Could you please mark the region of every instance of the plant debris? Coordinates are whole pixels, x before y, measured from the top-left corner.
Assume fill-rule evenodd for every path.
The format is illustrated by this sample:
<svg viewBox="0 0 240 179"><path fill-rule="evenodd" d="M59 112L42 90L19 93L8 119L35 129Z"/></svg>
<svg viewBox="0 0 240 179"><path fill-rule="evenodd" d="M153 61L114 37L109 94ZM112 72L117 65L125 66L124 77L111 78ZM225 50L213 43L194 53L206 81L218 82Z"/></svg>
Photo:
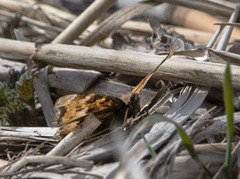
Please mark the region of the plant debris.
<svg viewBox="0 0 240 179"><path fill-rule="evenodd" d="M90 2L86 1L46 1L26 0L20 1L11 0L0 3L0 137L0 178L32 178L37 177L60 178L139 178L219 178L237 178L239 174L237 158L239 153L240 75L238 43L240 38L239 21L239 3L226 1L148 1L116 2L111 0ZM78 13L75 3L82 3Z"/></svg>

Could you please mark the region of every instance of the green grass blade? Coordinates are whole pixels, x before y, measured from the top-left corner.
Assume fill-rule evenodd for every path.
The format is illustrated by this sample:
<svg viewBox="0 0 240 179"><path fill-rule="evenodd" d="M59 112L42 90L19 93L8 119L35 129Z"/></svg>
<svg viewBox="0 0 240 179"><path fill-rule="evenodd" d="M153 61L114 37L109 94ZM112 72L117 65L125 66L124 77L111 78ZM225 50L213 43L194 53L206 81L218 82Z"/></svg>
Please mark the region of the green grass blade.
<svg viewBox="0 0 240 179"><path fill-rule="evenodd" d="M145 143L151 156L152 156L154 159L157 155L155 151L151 146L145 137L143 136L144 143Z"/></svg>
<svg viewBox="0 0 240 179"><path fill-rule="evenodd" d="M226 170L225 174L225 178L231 178L232 164L231 150L231 146L233 139L234 121L233 117L234 113L233 96L233 92L231 78L231 73L230 66L228 63L225 71L224 84L224 97L225 109L227 117L227 146L226 153L225 166Z"/></svg>
<svg viewBox="0 0 240 179"><path fill-rule="evenodd" d="M135 137L145 128L154 124L154 123L161 122L167 122L173 124L176 128L180 136L185 147L188 151L191 156L208 176L211 177L211 175L210 173L201 161L198 156L190 139L180 125L174 121L167 118L161 115L157 114L153 114L148 116L137 125L133 130L129 136L125 144L125 150L127 151L128 148Z"/></svg>

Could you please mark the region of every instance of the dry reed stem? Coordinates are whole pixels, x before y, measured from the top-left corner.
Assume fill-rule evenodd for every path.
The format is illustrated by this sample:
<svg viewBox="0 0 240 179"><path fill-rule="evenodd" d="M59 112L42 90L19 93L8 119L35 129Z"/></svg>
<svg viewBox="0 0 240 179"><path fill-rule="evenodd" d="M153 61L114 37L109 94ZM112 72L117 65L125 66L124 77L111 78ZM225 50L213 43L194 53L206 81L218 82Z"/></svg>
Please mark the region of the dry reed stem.
<svg viewBox="0 0 240 179"><path fill-rule="evenodd" d="M112 6L115 1L116 0L95 0L90 6L73 21L65 30L54 39L52 43L62 43L67 44L72 43L74 39L75 39L95 20L104 12L110 7Z"/></svg>
<svg viewBox="0 0 240 179"><path fill-rule="evenodd" d="M99 42L106 37L114 30L117 28L126 21L137 15L150 9L156 4L152 3L148 3L140 3L134 4L125 8L121 9L110 16L106 19L92 32L84 39L81 41L81 45L87 46L91 46L96 43Z"/></svg>
<svg viewBox="0 0 240 179"><path fill-rule="evenodd" d="M3 170L3 174L11 174L18 170L19 169L30 163L37 163L54 164L62 164L72 166L85 168L89 168L91 167L93 163L89 161L83 160L77 160L63 157L57 156L24 156L24 157L17 161L11 165L6 167L5 170L4 172Z"/></svg>
<svg viewBox="0 0 240 179"><path fill-rule="evenodd" d="M188 0L154 0L154 2L158 2L158 3L162 2L166 2L174 4L179 5L190 8L206 12L216 15L220 15L228 17L229 16L230 16L235 7L235 3L224 1L218 1L204 0L200 1Z"/></svg>
<svg viewBox="0 0 240 179"><path fill-rule="evenodd" d="M104 49L99 49L87 47L67 45L49 44L45 44L40 47L37 50L34 57L35 61L50 64L57 66L75 68L91 69L109 72L115 72L125 74L130 74L140 76L146 76L151 70L155 68L164 57L164 56L151 55L142 53L126 52ZM207 86L222 87L225 67L225 64L202 62L195 61L181 56L173 56L172 58L162 65L160 69L156 72L153 78L179 81ZM27 58L33 54L35 49L33 43L27 42L20 42L12 40L0 39L0 47L1 57L15 57L19 56L22 58ZM232 65L232 81L234 89L240 90L240 67Z"/></svg>
<svg viewBox="0 0 240 179"><path fill-rule="evenodd" d="M0 7L1 7L15 11L19 12L30 7L31 6L32 6L36 3L33 1L32 0L27 3L25 2L21 2L14 0L1 0L0 3Z"/></svg>
<svg viewBox="0 0 240 179"><path fill-rule="evenodd" d="M63 156L67 154L68 153L81 142L98 127L101 123L93 114L90 114L89 116L85 118L84 122L77 128L76 128L63 139L46 155L48 156Z"/></svg>

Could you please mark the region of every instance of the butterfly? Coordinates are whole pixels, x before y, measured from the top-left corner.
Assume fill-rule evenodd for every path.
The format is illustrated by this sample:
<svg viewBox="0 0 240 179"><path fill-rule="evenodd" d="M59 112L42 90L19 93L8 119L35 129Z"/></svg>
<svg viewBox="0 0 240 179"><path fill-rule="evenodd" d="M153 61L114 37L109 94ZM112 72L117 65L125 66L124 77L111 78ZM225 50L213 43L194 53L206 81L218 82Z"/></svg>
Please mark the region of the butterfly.
<svg viewBox="0 0 240 179"><path fill-rule="evenodd" d="M112 123L114 123L114 119L124 119L124 116L130 117L135 117L140 109L139 98L139 94L149 80L153 74L160 66L163 63L172 56L176 48L174 48L161 63L148 74L131 92L125 95L120 99L115 97L103 95L93 94L72 94L61 97L56 101L54 109L55 113L55 120L56 124L60 127L56 133L55 136L56 139L60 140L77 127L81 125L82 121L91 113L92 113L103 123L99 126L97 130L103 130L110 127ZM128 114L126 116L126 110Z"/></svg>
<svg viewBox="0 0 240 179"><path fill-rule="evenodd" d="M115 120L123 118L125 112L127 107L125 103L120 99L115 97L103 95L95 94L69 94L71 95L66 95L60 98L56 101L54 109L55 113L55 121L60 128L55 135L55 138L61 139L80 125L84 118L88 116L91 112L103 123L98 127L98 131L100 131L110 127L115 121Z"/></svg>

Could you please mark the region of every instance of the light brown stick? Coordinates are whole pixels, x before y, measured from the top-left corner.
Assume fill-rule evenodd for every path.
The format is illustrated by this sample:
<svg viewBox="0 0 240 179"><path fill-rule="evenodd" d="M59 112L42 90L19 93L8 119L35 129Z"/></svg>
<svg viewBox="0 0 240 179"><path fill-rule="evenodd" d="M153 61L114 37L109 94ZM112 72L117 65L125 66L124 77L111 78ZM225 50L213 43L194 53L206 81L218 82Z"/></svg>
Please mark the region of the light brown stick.
<svg viewBox="0 0 240 179"><path fill-rule="evenodd" d="M62 164L66 165L79 167L86 168L86 169L92 167L93 163L91 161L83 160L77 160L63 157L57 156L47 156L39 155L37 156L25 156L11 165L11 166L5 168L4 174L9 174L13 173L19 169L30 163L37 163L54 164Z"/></svg>
<svg viewBox="0 0 240 179"><path fill-rule="evenodd" d="M66 43L64 44L71 43L75 39L95 20L104 12L110 7L112 6L115 1L116 0L95 0L84 12L79 15L79 17L74 20L59 36L54 39L52 43Z"/></svg>
<svg viewBox="0 0 240 179"><path fill-rule="evenodd" d="M153 69L154 69L165 56L160 56L141 53L127 52L116 51L116 50L99 49L88 47L82 47L70 45L46 44L39 48L34 59L39 62L43 62L57 66L90 69L112 72L116 72L124 74L129 74L141 76L145 76ZM225 68L224 64L204 62L198 62L185 57L173 56L170 60L166 61L155 74L152 78L164 79L176 81L179 81L208 86L222 87ZM0 58L3 53L11 57L18 55L27 57L32 54L26 52L34 52L34 44L27 42L20 42L12 40L0 39ZM232 80L233 86L236 90L240 90L240 67L232 65ZM21 49L25 49L29 47L28 51L23 53ZM22 48L14 48L19 45Z"/></svg>
<svg viewBox="0 0 240 179"><path fill-rule="evenodd" d="M82 47L68 46L63 45L55 46L47 44L42 47L37 54L36 59L41 62L49 63L53 65L60 66L70 67L75 68L81 68L92 69L101 71L116 72L125 74L129 74L141 76L145 76L154 68L158 65L160 61L164 59L164 56L161 56L145 54L129 52L122 52L113 50L99 49L95 49L87 47ZM184 57L177 56L173 56L170 60L163 64L159 70L154 74L153 78L164 79L176 81L180 81L184 82L209 86L222 87L225 68L225 65L216 63L200 62L194 61ZM232 81L234 89L240 90L240 85L239 81L240 73L240 67L232 65Z"/></svg>
<svg viewBox="0 0 240 179"><path fill-rule="evenodd" d="M48 156L63 156L67 154L75 147L81 142L98 127L101 123L97 117L93 114L90 114L84 121L81 125L76 128L70 133L53 148L47 155Z"/></svg>

